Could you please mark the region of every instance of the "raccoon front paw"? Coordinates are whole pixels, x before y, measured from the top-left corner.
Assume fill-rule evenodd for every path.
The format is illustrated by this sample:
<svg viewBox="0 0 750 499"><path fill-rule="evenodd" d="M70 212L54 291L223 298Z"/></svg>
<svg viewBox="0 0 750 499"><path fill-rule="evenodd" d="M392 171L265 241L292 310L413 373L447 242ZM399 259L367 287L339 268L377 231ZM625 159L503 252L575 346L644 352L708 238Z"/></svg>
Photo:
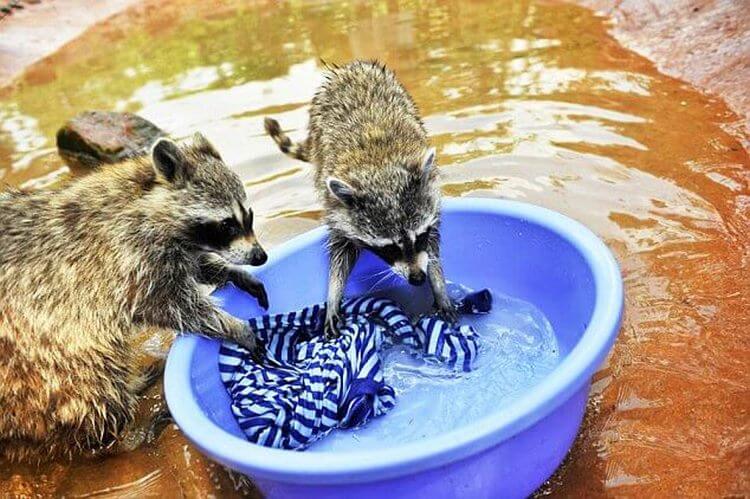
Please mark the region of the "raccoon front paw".
<svg viewBox="0 0 750 499"><path fill-rule="evenodd" d="M324 328L324 334L326 339L335 339L341 336L340 325L341 319L339 315L335 313L331 314L327 314L326 316Z"/></svg>
<svg viewBox="0 0 750 499"><path fill-rule="evenodd" d="M245 322L240 333L236 335L233 339L237 344L249 351L253 360L258 363L262 363L262 361L265 356L265 348L257 340L254 332L247 322Z"/></svg>
<svg viewBox="0 0 750 499"><path fill-rule="evenodd" d="M144 445L154 445L159 438L165 428L174 421L166 407L161 407L156 410L158 411L149 417L145 430L138 424L132 420L117 436L115 440L107 444L102 453L104 455L113 455L131 452Z"/></svg>
<svg viewBox="0 0 750 499"><path fill-rule="evenodd" d="M248 293L257 299L258 303L263 309L268 310L269 304L268 295L262 282L250 274L244 271L235 276L233 281L239 288Z"/></svg>
<svg viewBox="0 0 750 499"><path fill-rule="evenodd" d="M437 315L442 319L448 323L452 325L456 323L458 319L458 310L454 303L449 299L441 303L436 303L435 307Z"/></svg>
<svg viewBox="0 0 750 499"><path fill-rule="evenodd" d="M263 345L257 342L256 341L256 346L250 353L252 360L257 364L262 365L265 359L266 351Z"/></svg>
<svg viewBox="0 0 750 499"><path fill-rule="evenodd" d="M159 438L163 431L169 424L174 422L174 421L169 411L166 407L162 407L154 414L150 418L148 422L146 435L145 439L145 443L152 444Z"/></svg>

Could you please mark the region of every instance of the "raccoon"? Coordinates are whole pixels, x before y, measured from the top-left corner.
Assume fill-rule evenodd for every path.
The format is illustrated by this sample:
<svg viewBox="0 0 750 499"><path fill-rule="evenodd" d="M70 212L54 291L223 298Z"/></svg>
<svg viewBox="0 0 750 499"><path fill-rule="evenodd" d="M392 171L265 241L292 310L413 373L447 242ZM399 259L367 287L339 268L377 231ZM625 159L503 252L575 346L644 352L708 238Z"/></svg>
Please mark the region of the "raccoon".
<svg viewBox="0 0 750 499"><path fill-rule="evenodd" d="M159 364L138 372L133 339L148 328L196 332L214 338L231 340L253 350L256 340L247 323L225 313L206 295L204 287L230 281L256 297L263 307L269 306L264 286L240 266L246 264L261 265L267 256L253 234L253 217L241 180L225 165L216 149L199 133L189 144L178 145L167 138L158 139L149 155L107 166L57 189L33 192L9 191L0 196L0 374L0 455L12 460L40 460L114 446L134 417L139 396L160 374Z"/></svg>
<svg viewBox="0 0 750 499"><path fill-rule="evenodd" d="M294 158L314 164L314 184L325 209L325 221L329 228L329 248L330 266L326 331L329 336L337 337L341 301L348 276L361 250L368 249L390 265L393 271L417 287L429 280L438 313L451 322L456 321L456 309L447 294L440 256L440 193L434 148L429 145L426 132L415 103L391 70L379 62L355 61L342 67L328 66L325 81L314 97L310 106L309 134L303 142L293 143L275 119L265 118L265 129L283 152Z"/></svg>

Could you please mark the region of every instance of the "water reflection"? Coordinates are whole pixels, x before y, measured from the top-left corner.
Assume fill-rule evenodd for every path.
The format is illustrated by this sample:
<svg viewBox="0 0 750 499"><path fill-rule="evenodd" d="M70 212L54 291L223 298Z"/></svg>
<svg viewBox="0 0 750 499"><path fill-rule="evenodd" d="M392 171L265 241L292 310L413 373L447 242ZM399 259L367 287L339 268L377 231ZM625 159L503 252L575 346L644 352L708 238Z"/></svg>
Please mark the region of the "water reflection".
<svg viewBox="0 0 750 499"><path fill-rule="evenodd" d="M621 49L605 32L600 20L576 7L530 1L407 1L231 2L219 4L188 0L152 2L93 30L32 70L0 102L0 182L37 187L70 174L53 152L53 136L60 124L77 112L92 108L136 111L179 137L203 130L243 178L257 215L260 237L270 247L318 224L322 212L311 188L309 165L284 158L262 131L262 116L273 113L297 137L304 136L308 102L321 79L321 59L335 63L357 57L379 57L392 66L414 95L438 150L446 195L514 198L550 207L582 221L604 238L619 256L626 282L626 319L616 349L595 378L591 410L572 457L547 490L563 496L654 495L677 491L683 495L724 495L741 492L750 383L745 365L748 354L743 327L750 322L747 281L750 201L747 154L720 127L733 119L722 105L655 71L649 63ZM101 462L51 466L42 473L24 468L0 468L0 490L35 490L40 493L72 494L181 491L183 495L253 493L247 483L205 460L172 428L156 448Z"/></svg>

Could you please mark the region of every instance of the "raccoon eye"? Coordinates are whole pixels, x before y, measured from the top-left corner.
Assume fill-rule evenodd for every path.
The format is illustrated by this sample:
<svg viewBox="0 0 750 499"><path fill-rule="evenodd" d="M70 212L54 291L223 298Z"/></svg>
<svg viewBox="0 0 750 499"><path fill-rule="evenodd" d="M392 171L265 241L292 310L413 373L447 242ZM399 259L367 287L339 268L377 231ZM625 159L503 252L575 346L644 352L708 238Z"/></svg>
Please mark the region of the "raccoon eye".
<svg viewBox="0 0 750 499"><path fill-rule="evenodd" d="M229 238L233 238L239 234L239 228L235 219L231 218L227 218L229 219L222 220L219 225L219 228L223 235Z"/></svg>
<svg viewBox="0 0 750 499"><path fill-rule="evenodd" d="M402 250L398 245L394 244L389 244L389 245L377 247L372 248L375 253L386 262L391 264L396 261L400 258L402 254Z"/></svg>
<svg viewBox="0 0 750 499"><path fill-rule="evenodd" d="M220 221L210 221L202 220L190 225L188 235L192 241L201 246L219 249L228 247L238 234L239 230L231 219Z"/></svg>
<svg viewBox="0 0 750 499"><path fill-rule="evenodd" d="M415 246L418 251L422 251L426 249L429 243L429 239L434 229L433 227L428 227L425 231L415 237Z"/></svg>
<svg viewBox="0 0 750 499"><path fill-rule="evenodd" d="M424 232L416 236L415 242L415 246L418 251L420 251L426 248L428 243L430 231L429 229Z"/></svg>

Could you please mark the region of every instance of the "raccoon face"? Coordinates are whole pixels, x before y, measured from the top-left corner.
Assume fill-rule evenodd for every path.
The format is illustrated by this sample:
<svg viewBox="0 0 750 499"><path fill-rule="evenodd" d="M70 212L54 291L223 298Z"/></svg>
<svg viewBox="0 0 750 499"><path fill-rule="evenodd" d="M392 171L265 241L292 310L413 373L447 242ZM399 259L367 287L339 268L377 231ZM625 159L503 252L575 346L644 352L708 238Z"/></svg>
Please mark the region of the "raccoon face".
<svg viewBox="0 0 750 499"><path fill-rule="evenodd" d="M380 179L370 179L356 187L339 179L329 178L327 182L328 190L338 204L328 215L329 223L361 246L369 249L389 265L395 273L405 278L413 285L424 284L431 253L430 248L439 242L439 190L434 165L435 151L431 147L417 164L392 167L384 171Z"/></svg>
<svg viewBox="0 0 750 499"><path fill-rule="evenodd" d="M426 279L427 268L430 257L429 247L432 237L438 237L436 225L428 225L423 231L405 231L401 238L370 241L366 246L370 250L391 266L394 272L406 279L410 284L418 286L424 283Z"/></svg>
<svg viewBox="0 0 750 499"><path fill-rule="evenodd" d="M235 202L235 208L231 214L221 213L208 214L196 220L190 227L190 235L192 242L203 250L217 253L231 263L242 265L250 264L256 266L264 264L267 260L267 255L255 237L252 226L253 220L253 213L243 200Z"/></svg>
<svg viewBox="0 0 750 499"><path fill-rule="evenodd" d="M184 236L186 243L199 250L217 253L229 262L240 265L261 265L267 261L267 255L257 240L253 230L253 213L248 203L244 188L238 176L227 167L214 147L200 134L194 134L192 143L179 146L167 138L158 140L152 148L152 158L156 173L174 189L176 200L180 206L176 209L186 228Z"/></svg>

